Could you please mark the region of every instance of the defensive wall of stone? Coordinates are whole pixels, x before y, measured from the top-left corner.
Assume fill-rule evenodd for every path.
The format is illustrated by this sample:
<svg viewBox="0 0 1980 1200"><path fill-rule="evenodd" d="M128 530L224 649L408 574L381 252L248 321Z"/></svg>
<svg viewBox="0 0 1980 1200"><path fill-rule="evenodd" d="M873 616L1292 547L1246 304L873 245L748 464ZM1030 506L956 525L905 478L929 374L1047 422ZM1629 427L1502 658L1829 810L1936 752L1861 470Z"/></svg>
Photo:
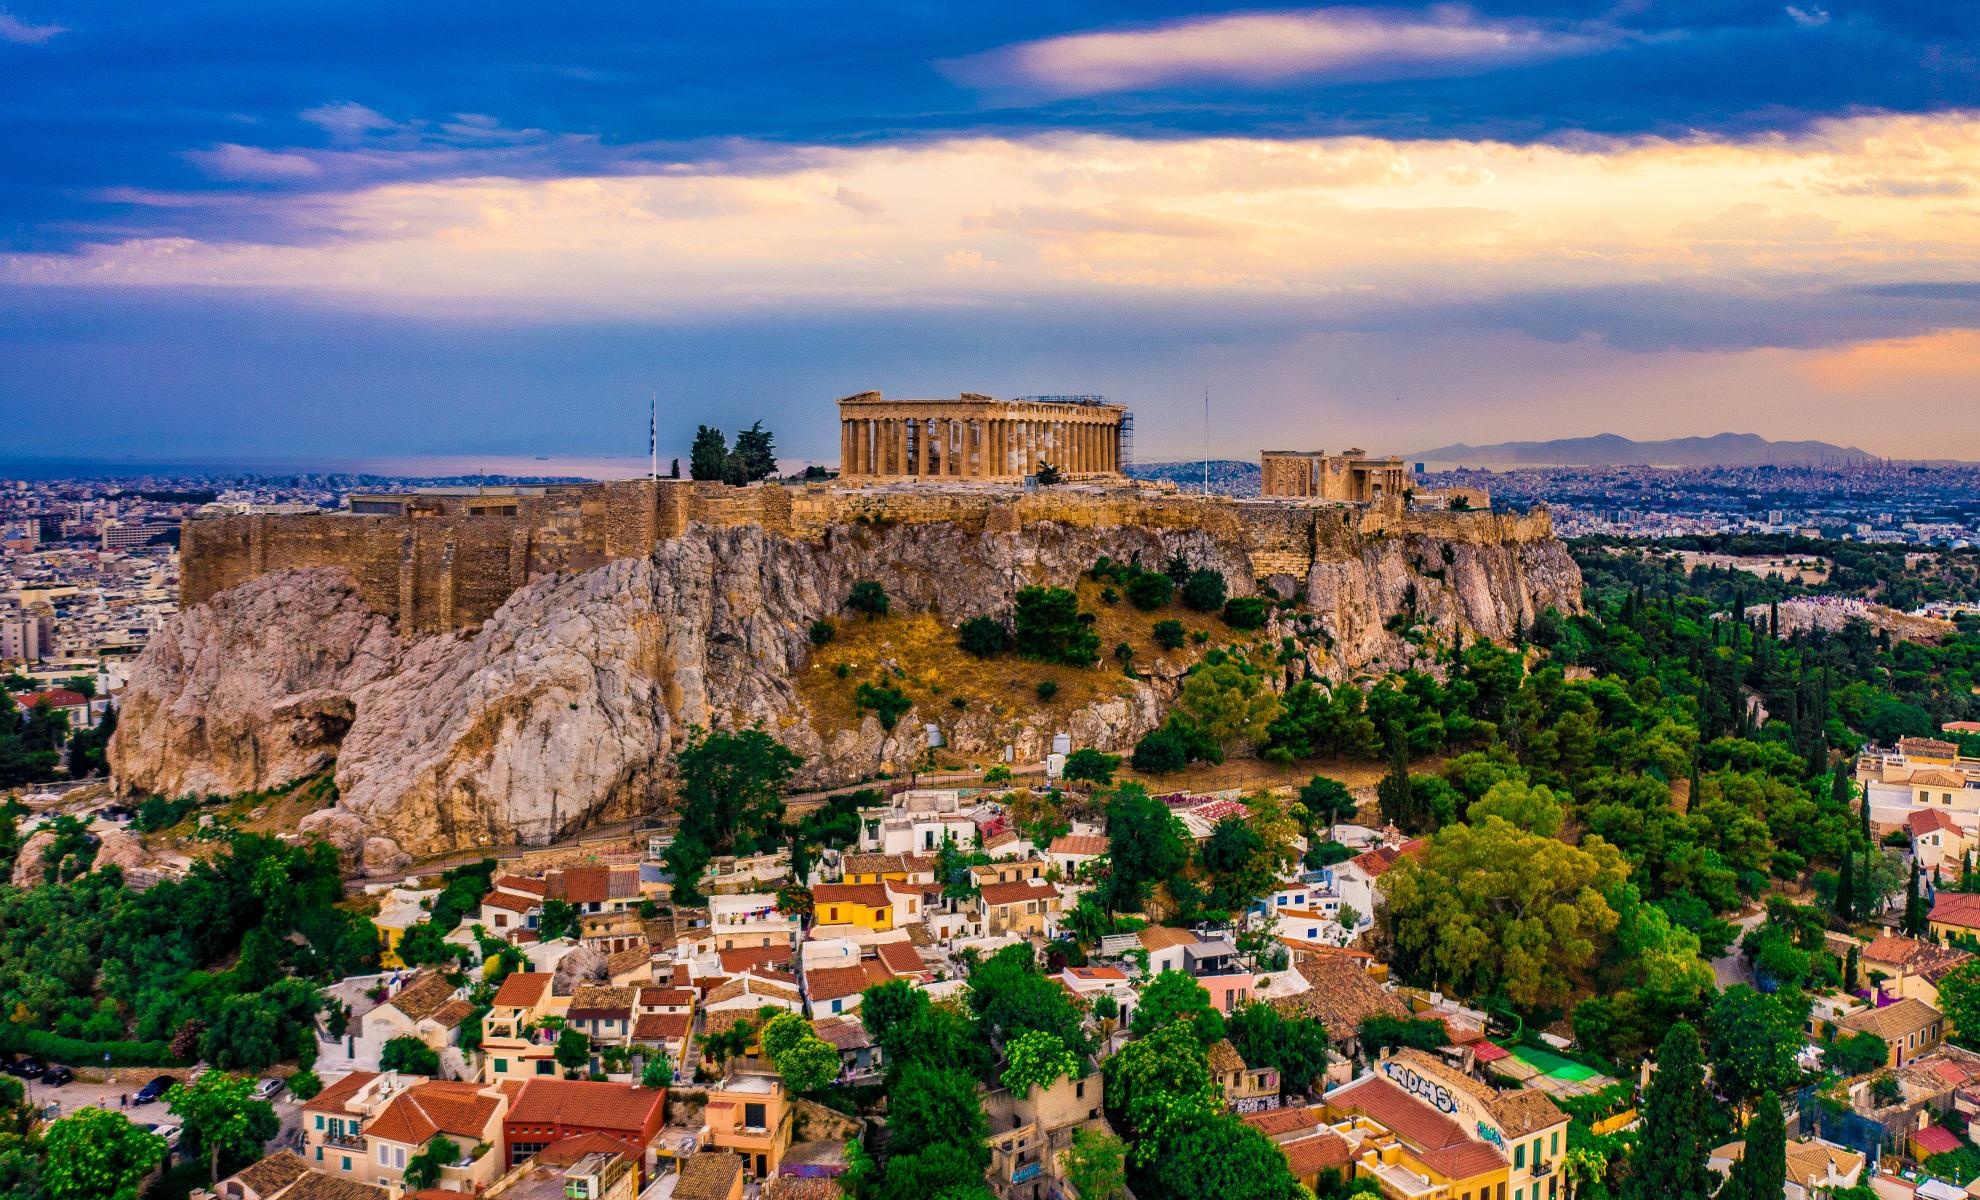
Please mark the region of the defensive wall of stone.
<svg viewBox="0 0 1980 1200"><path fill-rule="evenodd" d="M1196 529L1244 544L1257 576L1305 576L1315 562L1356 558L1372 539L1403 538L1495 545L1551 540L1552 520L1543 508L1519 515L1485 511L1417 511L1396 500L1377 505L1214 498L1134 486L1070 486L1022 491L1013 487L906 484L884 488L762 484L741 488L706 482L659 480L615 482L518 499L514 513L469 513L463 505L421 515L251 514L188 521L182 539L182 601L189 606L273 569L342 568L352 576L362 600L412 632L432 632L480 624L527 581L551 573L592 569L613 559L641 556L693 527L759 526L774 535L817 541L832 527L858 524L951 523L972 531L1013 532L1042 522L1094 528Z"/></svg>

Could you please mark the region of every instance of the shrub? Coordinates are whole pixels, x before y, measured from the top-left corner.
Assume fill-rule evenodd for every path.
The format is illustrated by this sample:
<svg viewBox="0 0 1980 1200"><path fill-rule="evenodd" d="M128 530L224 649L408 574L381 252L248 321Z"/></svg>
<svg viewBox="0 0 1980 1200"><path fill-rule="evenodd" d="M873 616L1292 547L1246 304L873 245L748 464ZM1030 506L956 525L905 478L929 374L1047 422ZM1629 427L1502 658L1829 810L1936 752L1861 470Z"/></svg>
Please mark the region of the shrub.
<svg viewBox="0 0 1980 1200"><path fill-rule="evenodd" d="M1129 601L1142 611L1151 611L1168 604L1174 592L1174 584L1167 575L1157 572L1142 571L1135 574L1126 582L1126 593Z"/></svg>
<svg viewBox="0 0 1980 1200"><path fill-rule="evenodd" d="M1269 613L1269 605L1262 597L1232 597L1223 606L1222 619L1234 629L1249 630L1263 628Z"/></svg>
<svg viewBox="0 0 1980 1200"><path fill-rule="evenodd" d="M1046 679L1038 682L1035 688L1035 694L1040 701L1050 701L1057 693L1060 687L1055 680Z"/></svg>
<svg viewBox="0 0 1980 1200"><path fill-rule="evenodd" d="M1209 570L1198 570L1191 572L1181 589L1182 602L1189 608L1204 612L1215 612L1222 608L1227 597L1227 586L1222 574Z"/></svg>
<svg viewBox="0 0 1980 1200"><path fill-rule="evenodd" d="M1146 734L1138 741L1132 754L1131 763L1135 770L1151 774L1164 774L1182 770L1188 763L1188 747L1186 739L1167 725Z"/></svg>
<svg viewBox="0 0 1980 1200"><path fill-rule="evenodd" d="M411 1035L403 1035L389 1039L380 1053L380 1069L437 1078L440 1071L439 1055L419 1038Z"/></svg>
<svg viewBox="0 0 1980 1200"><path fill-rule="evenodd" d="M1154 640L1159 647L1165 650L1174 650L1184 645L1186 638L1186 632L1181 622L1174 619L1165 619L1155 623L1152 631Z"/></svg>
<svg viewBox="0 0 1980 1200"><path fill-rule="evenodd" d="M823 647L832 641L836 632L836 627L830 620L820 619L813 622L809 629L809 637L812 644L816 647Z"/></svg>
<svg viewBox="0 0 1980 1200"><path fill-rule="evenodd" d="M967 652L982 657L989 657L1003 652L1010 647L1010 634L1001 621L987 616L977 616L964 621L959 630L961 648Z"/></svg>
<svg viewBox="0 0 1980 1200"><path fill-rule="evenodd" d="M110 1066L184 1066L187 1060L174 1057L168 1041L93 1041L62 1036L43 1030L16 1025L10 1022L0 1022L0 1051L21 1052L50 1062L80 1066L104 1066L106 1053Z"/></svg>
<svg viewBox="0 0 1980 1200"><path fill-rule="evenodd" d="M321 1080L313 1071L305 1070L295 1074L288 1080L288 1088L294 1098L306 1102L321 1092L323 1086Z"/></svg>
<svg viewBox="0 0 1980 1200"><path fill-rule="evenodd" d="M887 615L890 610L890 599L883 586L874 580L855 582L846 602L848 609L865 614L869 619Z"/></svg>
<svg viewBox="0 0 1980 1200"><path fill-rule="evenodd" d="M992 785L1008 783L1014 778L1010 767L999 764L987 770L984 774L983 780L986 785Z"/></svg>
<svg viewBox="0 0 1980 1200"><path fill-rule="evenodd" d="M1029 586L1017 592L1014 619L1014 644L1020 656L1034 660L1076 666L1090 666L1099 659L1099 637L1091 628L1091 615L1080 612L1076 594L1065 588Z"/></svg>
<svg viewBox="0 0 1980 1200"><path fill-rule="evenodd" d="M1112 784L1114 773L1121 761L1121 757L1090 748L1082 748L1074 751L1067 757L1061 777L1070 782L1090 782L1104 787Z"/></svg>
<svg viewBox="0 0 1980 1200"><path fill-rule="evenodd" d="M1119 599L1119 594L1113 587L1109 586L1103 588L1100 593L1100 598L1102 602L1111 606L1117 604Z"/></svg>
<svg viewBox="0 0 1980 1200"><path fill-rule="evenodd" d="M884 730L892 731L903 714L913 707L913 702L897 688L891 685L876 685L862 682L854 693L856 711L863 713L869 711L874 712Z"/></svg>

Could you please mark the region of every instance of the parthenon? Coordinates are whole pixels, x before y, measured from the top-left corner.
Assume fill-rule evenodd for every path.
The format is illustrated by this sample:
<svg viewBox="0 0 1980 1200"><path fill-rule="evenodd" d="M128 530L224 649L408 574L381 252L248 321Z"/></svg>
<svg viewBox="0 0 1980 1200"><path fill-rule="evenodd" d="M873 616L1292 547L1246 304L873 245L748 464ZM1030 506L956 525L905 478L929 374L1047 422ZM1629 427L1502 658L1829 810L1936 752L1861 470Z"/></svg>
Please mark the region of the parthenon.
<svg viewBox="0 0 1980 1200"><path fill-rule="evenodd" d="M841 398L841 479L856 481L902 479L1014 481L1032 475L1046 462L1068 477L1114 476L1122 472L1124 407L1095 398L998 400L983 394L963 393L954 400L887 400L876 390Z"/></svg>

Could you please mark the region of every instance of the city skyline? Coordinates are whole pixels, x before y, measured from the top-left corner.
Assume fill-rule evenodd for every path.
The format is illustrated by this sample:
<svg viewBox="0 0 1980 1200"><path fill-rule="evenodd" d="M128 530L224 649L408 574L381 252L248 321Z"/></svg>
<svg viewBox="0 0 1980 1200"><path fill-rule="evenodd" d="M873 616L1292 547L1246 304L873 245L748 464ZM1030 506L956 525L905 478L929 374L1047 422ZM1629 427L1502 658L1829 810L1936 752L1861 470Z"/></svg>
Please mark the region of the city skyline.
<svg viewBox="0 0 1980 1200"><path fill-rule="evenodd" d="M1968 199L1980 146L1971 12L1951 5L1624 5L1591 19L1575 5L1380 8L1181 5L998 14L751 6L663 17L612 9L570 30L519 9L406 15L358 6L141 12L105 5L10 5L0 23L17 157L0 200L0 392L21 455L261 457L635 453L657 389L663 445L685 448L695 423L770 423L789 458L834 458L833 397L872 387L896 396L1102 392L1137 411L1140 458L1249 457L1266 442L1392 450L1612 432L1643 439L1744 431L1857 445L1890 458L1980 458L1969 398L1980 379L1979 221Z"/></svg>

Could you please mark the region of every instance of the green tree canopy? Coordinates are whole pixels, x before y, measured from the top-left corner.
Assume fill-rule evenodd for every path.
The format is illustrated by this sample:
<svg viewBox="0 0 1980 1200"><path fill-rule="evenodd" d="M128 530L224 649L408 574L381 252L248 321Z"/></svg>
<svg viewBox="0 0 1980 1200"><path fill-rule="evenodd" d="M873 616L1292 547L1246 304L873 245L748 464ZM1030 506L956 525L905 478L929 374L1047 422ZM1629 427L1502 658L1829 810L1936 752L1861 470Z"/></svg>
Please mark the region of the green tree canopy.
<svg viewBox="0 0 1980 1200"><path fill-rule="evenodd" d="M1704 1200L1712 1195L1712 1180L1705 1164L1712 1144L1711 1098L1705 1086L1698 1035L1692 1026L1682 1021L1670 1027L1656 1055L1656 1067L1644 1099L1642 1125L1624 1200Z"/></svg>
<svg viewBox="0 0 1980 1200"><path fill-rule="evenodd" d="M260 1158L263 1146L279 1132L280 1124L271 1104L253 1095L254 1081L249 1078L210 1069L191 1084L174 1084L163 1097L170 1111L181 1119L186 1139L183 1149L190 1155L206 1155L211 1183Z"/></svg>
<svg viewBox="0 0 1980 1200"><path fill-rule="evenodd" d="M164 1139L137 1127L120 1114L87 1106L50 1124L42 1140L46 1152L40 1175L50 1200L138 1200L140 1185L168 1154Z"/></svg>
<svg viewBox="0 0 1980 1200"><path fill-rule="evenodd" d="M1026 1096L1033 1087L1048 1087L1058 1079L1072 1076L1079 1071L1079 1058L1056 1035L1042 1030L1033 1030L1024 1033L1006 1046L1007 1065L1001 1076L1002 1084L1017 1096Z"/></svg>
<svg viewBox="0 0 1980 1200"><path fill-rule="evenodd" d="M380 1054L380 1069L436 1078L441 1070L438 1054L421 1039L413 1035L401 1035L388 1040Z"/></svg>
<svg viewBox="0 0 1980 1200"><path fill-rule="evenodd" d="M1116 912L1139 910L1147 900L1150 889L1158 882L1174 878L1189 864L1191 842L1186 830L1173 812L1139 785L1129 783L1115 788L1105 807L1111 868L1105 900L1109 909Z"/></svg>
<svg viewBox="0 0 1980 1200"><path fill-rule="evenodd" d="M1159 1028L1171 1025L1184 1025L1206 1047L1225 1037L1225 1020L1212 1004L1209 992L1190 975L1173 969L1160 972L1142 988L1129 1026L1136 1037L1147 1037Z"/></svg>

